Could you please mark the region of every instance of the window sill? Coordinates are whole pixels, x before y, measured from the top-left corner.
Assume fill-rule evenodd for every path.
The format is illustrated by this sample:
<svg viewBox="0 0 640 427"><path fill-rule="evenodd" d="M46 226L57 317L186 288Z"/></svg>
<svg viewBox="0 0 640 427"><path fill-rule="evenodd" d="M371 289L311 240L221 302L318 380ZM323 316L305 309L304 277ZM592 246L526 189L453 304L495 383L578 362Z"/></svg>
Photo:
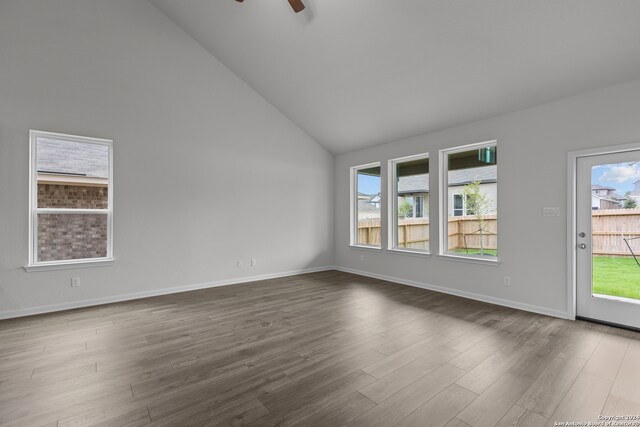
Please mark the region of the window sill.
<svg viewBox="0 0 640 427"><path fill-rule="evenodd" d="M56 270L72 269L111 266L115 264L115 259L101 259L99 260L89 260L66 262L58 262L42 263L34 265L29 265L24 267L25 271L28 272L49 271Z"/></svg>
<svg viewBox="0 0 640 427"><path fill-rule="evenodd" d="M350 247L356 249L360 249L378 252L381 252L383 248L379 247L362 245L357 245L351 244Z"/></svg>
<svg viewBox="0 0 640 427"><path fill-rule="evenodd" d="M403 255L413 256L420 257L431 257L431 253L424 251L405 249L394 248L392 249L388 249L388 252L392 254Z"/></svg>
<svg viewBox="0 0 640 427"><path fill-rule="evenodd" d="M471 256L463 256L448 254L439 254L438 258L443 260L457 262L464 262L476 264L496 267L500 265L501 262L498 258L494 259L490 259Z"/></svg>

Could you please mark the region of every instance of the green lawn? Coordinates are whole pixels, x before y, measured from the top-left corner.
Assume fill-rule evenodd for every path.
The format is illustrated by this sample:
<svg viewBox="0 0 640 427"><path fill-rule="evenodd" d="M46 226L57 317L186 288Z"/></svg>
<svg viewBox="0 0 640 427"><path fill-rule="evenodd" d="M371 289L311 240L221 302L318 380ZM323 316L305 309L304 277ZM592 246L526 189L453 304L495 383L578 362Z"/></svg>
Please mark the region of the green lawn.
<svg viewBox="0 0 640 427"><path fill-rule="evenodd" d="M614 258L597 256L593 258L593 293L598 294L616 296L634 299L640 299L640 268L632 257L618 257Z"/></svg>
<svg viewBox="0 0 640 427"><path fill-rule="evenodd" d="M468 249L468 251L464 249L456 249L452 252L463 254L476 255L480 255L480 250L478 249ZM486 249L483 251L484 255L491 256L497 256L497 250L493 249Z"/></svg>

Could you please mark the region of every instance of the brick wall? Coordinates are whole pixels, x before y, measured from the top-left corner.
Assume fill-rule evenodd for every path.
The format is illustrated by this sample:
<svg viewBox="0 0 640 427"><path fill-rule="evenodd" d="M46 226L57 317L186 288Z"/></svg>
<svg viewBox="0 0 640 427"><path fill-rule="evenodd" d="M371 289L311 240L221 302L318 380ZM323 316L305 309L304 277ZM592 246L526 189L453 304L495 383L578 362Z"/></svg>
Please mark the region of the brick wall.
<svg viewBox="0 0 640 427"><path fill-rule="evenodd" d="M108 187L102 187L77 186L65 185L43 184L38 184L38 207L43 208L74 208L97 209L108 209Z"/></svg>
<svg viewBox="0 0 640 427"><path fill-rule="evenodd" d="M101 214L39 214L38 219L38 261L42 262L59 260L82 259L106 257L107 253L107 215ZM69 208L106 209L108 205L108 188L102 187L70 186L66 185L38 184L38 207L43 208Z"/></svg>

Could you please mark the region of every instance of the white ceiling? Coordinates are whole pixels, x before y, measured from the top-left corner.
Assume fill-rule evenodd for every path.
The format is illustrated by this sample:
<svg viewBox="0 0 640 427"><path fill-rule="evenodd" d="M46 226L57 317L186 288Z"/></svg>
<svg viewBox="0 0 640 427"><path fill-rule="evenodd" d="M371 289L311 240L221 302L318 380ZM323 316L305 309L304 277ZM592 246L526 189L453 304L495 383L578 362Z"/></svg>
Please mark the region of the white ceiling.
<svg viewBox="0 0 640 427"><path fill-rule="evenodd" d="M150 0L223 63L296 124L333 153L341 153L444 128L547 102L601 87L640 78L640 0L303 0L308 8L296 16L285 0L246 0L242 3L231 0Z"/></svg>

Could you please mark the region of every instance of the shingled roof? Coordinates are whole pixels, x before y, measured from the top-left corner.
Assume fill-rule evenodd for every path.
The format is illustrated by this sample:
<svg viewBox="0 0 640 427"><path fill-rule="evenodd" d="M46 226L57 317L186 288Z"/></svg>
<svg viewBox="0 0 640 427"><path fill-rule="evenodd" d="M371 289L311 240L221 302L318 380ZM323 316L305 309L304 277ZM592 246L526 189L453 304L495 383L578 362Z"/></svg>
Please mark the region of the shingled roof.
<svg viewBox="0 0 640 427"><path fill-rule="evenodd" d="M429 192L429 174L421 174L419 175L415 175L403 176L399 177L398 184L398 193L399 195L411 193L425 193Z"/></svg>
<svg viewBox="0 0 640 427"><path fill-rule="evenodd" d="M477 181L484 183L497 182L497 165L449 171L448 182L450 186L462 186ZM398 194L421 193L429 193L429 174L419 174L399 177L398 182Z"/></svg>
<svg viewBox="0 0 640 427"><path fill-rule="evenodd" d="M593 184L592 186L592 190L614 190L615 192L615 188L604 186L596 184Z"/></svg>
<svg viewBox="0 0 640 427"><path fill-rule="evenodd" d="M497 182L497 166L495 165L449 171L448 182L449 186L461 186L478 181L481 183L486 183Z"/></svg>
<svg viewBox="0 0 640 427"><path fill-rule="evenodd" d="M99 178L109 178L109 162L108 147L103 145L58 140L40 137L37 141L37 171L43 173L65 174Z"/></svg>

